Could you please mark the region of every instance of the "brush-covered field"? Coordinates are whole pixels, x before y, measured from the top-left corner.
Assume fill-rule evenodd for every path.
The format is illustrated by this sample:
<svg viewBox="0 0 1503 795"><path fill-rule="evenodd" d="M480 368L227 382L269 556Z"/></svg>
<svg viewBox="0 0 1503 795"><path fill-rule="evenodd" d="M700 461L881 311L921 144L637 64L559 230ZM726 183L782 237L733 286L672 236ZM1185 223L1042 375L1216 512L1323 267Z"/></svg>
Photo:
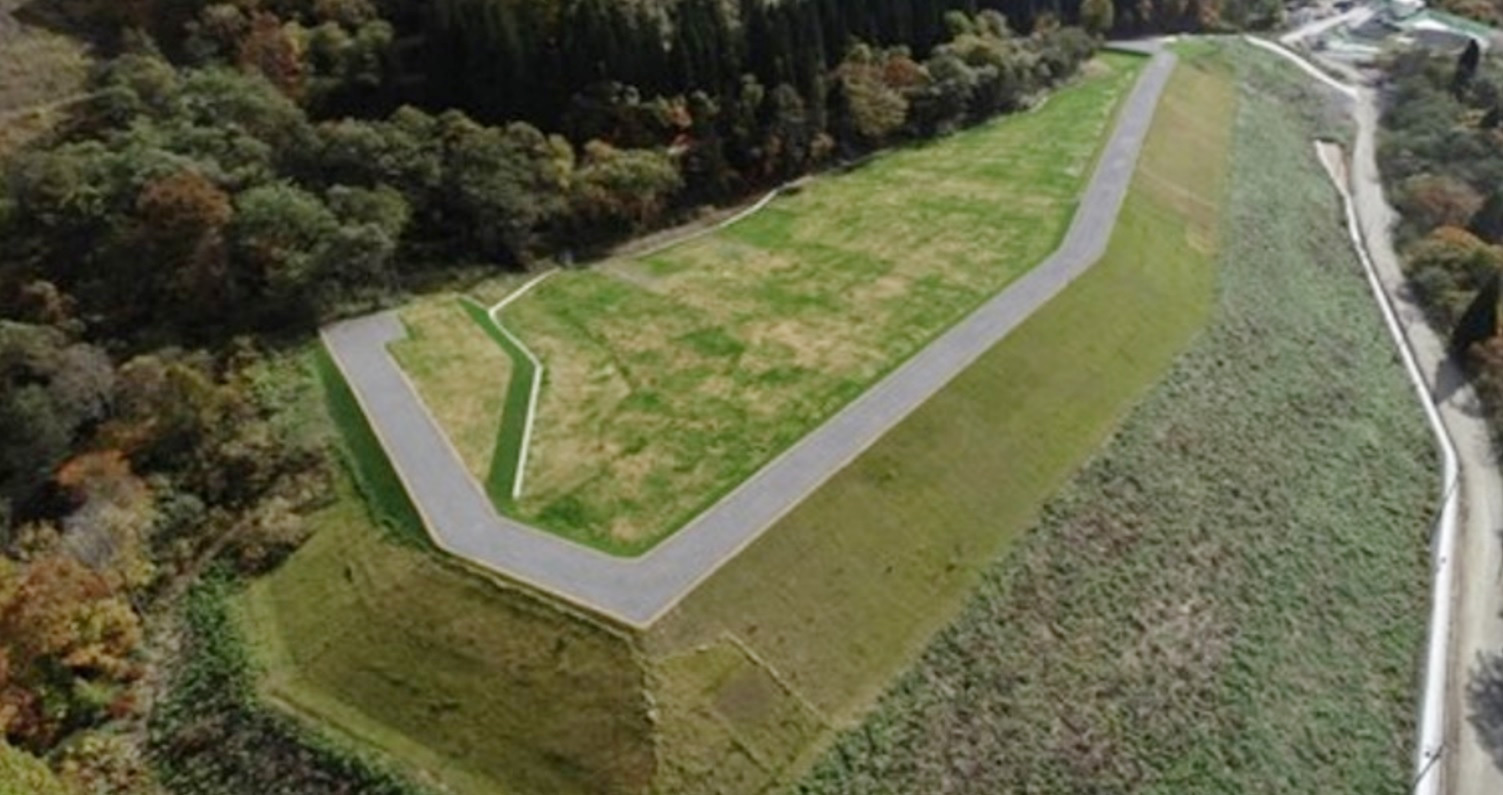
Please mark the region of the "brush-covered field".
<svg viewBox="0 0 1503 795"><path fill-rule="evenodd" d="M1216 55L1196 47L1199 80L1240 86L1232 177L1223 219L1217 306L1207 331L1099 456L1052 501L1037 529L989 569L961 617L939 636L861 724L845 732L800 789L804 793L1076 791L1401 793L1407 791L1427 600L1427 541L1437 482L1430 439L1342 226L1339 205L1312 152L1311 102L1297 69L1240 43Z"/></svg>
<svg viewBox="0 0 1503 795"><path fill-rule="evenodd" d="M1052 251L1066 228L1119 104L1141 69L1141 57L1107 52L1090 64L1076 83L1055 93L1040 110L1008 116L939 141L888 152L845 174L817 179L750 218L709 236L645 257L610 260L586 270L562 272L502 312L503 321L543 360L547 373L535 422L524 491L511 513L542 527L616 554L640 554L697 514L941 332ZM479 371L485 364L477 360L460 368ZM474 388L491 389L494 379L484 378Z"/></svg>

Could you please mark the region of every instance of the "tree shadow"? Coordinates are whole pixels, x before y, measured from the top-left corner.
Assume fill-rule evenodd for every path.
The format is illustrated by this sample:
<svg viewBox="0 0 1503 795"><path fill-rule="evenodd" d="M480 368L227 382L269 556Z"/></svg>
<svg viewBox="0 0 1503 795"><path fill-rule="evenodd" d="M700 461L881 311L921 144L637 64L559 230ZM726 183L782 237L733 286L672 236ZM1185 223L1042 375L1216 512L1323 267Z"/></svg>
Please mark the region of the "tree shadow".
<svg viewBox="0 0 1503 795"><path fill-rule="evenodd" d="M1492 759L1495 766L1503 771L1503 653L1488 655L1478 654L1478 665L1471 672L1467 686L1468 720L1476 733L1478 741Z"/></svg>
<svg viewBox="0 0 1503 795"><path fill-rule="evenodd" d="M92 19L83 3L67 0L24 0L10 13L16 22L98 44L106 42L106 31L97 20Z"/></svg>
<svg viewBox="0 0 1503 795"><path fill-rule="evenodd" d="M1450 402L1456 394L1470 383L1470 376L1463 364L1454 354L1449 354L1437 363L1433 376L1435 398L1438 403ZM1457 400L1453 405L1464 413L1474 417L1483 415L1481 408L1474 399Z"/></svg>

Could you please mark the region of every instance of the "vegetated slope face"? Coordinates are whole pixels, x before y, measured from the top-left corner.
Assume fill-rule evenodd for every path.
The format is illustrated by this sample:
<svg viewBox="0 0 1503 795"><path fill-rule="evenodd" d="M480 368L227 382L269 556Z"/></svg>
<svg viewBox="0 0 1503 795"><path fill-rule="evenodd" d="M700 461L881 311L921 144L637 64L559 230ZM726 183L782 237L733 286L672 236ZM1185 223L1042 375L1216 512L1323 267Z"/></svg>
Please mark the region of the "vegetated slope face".
<svg viewBox="0 0 1503 795"><path fill-rule="evenodd" d="M642 792L654 769L647 690L629 638L514 592L425 551L395 545L370 532L358 502L349 501L320 519L320 532L281 571L253 584L242 606L268 673L262 688L272 699L360 741L389 750L420 780L435 778L460 792L578 793Z"/></svg>
<svg viewBox="0 0 1503 795"><path fill-rule="evenodd" d="M822 179L723 232L641 260L612 262L593 270L560 274L505 310L504 319L543 360L548 372L536 422L519 517L616 553L639 553L691 518L982 301L1044 258L1058 243L1118 104L1142 66L1138 57L1110 53L1090 65L1080 83L1056 92L1041 111L1007 118L943 141L887 154L846 175Z"/></svg>
<svg viewBox="0 0 1503 795"><path fill-rule="evenodd" d="M347 466L327 507L307 517L315 535L277 570L250 583L232 603L233 629L243 637L259 673L260 697L332 740L333 748L380 749L409 780L468 795L496 793L641 793L653 774L653 737L645 676L632 638L478 573L429 546L420 522L336 369L321 352L315 355L327 412L311 411L309 434L337 434ZM258 726L242 722L229 736L236 748L257 748L281 737L257 737ZM254 793L274 779L249 766L234 792ZM319 404L318 383L304 384L309 404Z"/></svg>
<svg viewBox="0 0 1503 795"><path fill-rule="evenodd" d="M1233 178L1223 225L1219 301L1209 330L1091 466L1073 481L1014 555L992 568L963 616L943 633L860 727L845 734L800 789L807 793L914 791L1103 791L1402 792L1407 788L1415 683L1426 612L1426 530L1436 482L1429 440L1335 210L1335 198L1311 154L1307 96L1287 68L1240 44L1219 55L1244 85L1237 123Z"/></svg>
<svg viewBox="0 0 1503 795"><path fill-rule="evenodd" d="M488 477L502 416L502 408L511 375L512 361L465 311L457 295L443 294L424 299L403 311L401 316L409 337L390 346L392 355L414 383L426 406L443 428L470 473L481 483Z"/></svg>
<svg viewBox="0 0 1503 795"><path fill-rule="evenodd" d="M862 714L935 632L957 613L981 569L1035 522L1044 503L1186 347L1207 318L1213 296L1213 254L1232 110L1230 86L1206 91L1207 82L1178 75L1161 101L1127 202L1105 258L683 601L646 638L663 685L658 695L665 752L660 782L670 792L748 792L746 770L774 769L777 776L797 776L812 749L809 725L801 720L771 721L769 715L813 716L824 727L845 725ZM754 661L777 686L757 688L716 672L733 653ZM868 780L865 792L926 792L932 789ZM969 695L960 687L946 703L960 711Z"/></svg>

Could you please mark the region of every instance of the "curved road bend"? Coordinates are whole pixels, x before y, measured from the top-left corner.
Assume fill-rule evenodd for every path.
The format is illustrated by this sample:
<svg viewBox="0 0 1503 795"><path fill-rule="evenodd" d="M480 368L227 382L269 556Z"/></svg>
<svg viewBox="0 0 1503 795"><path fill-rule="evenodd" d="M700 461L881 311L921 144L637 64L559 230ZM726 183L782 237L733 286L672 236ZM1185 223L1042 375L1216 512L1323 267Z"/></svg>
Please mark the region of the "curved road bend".
<svg viewBox="0 0 1503 795"><path fill-rule="evenodd" d="M393 311L333 324L322 331L323 340L350 385L437 545L450 553L632 626L648 626L711 573L931 396L1098 260L1105 250L1156 107L1176 59L1153 44L1135 47L1153 55L1119 112L1118 119L1062 243L1052 255L972 313L668 539L639 558L616 558L498 514L387 351L387 344L406 335Z"/></svg>

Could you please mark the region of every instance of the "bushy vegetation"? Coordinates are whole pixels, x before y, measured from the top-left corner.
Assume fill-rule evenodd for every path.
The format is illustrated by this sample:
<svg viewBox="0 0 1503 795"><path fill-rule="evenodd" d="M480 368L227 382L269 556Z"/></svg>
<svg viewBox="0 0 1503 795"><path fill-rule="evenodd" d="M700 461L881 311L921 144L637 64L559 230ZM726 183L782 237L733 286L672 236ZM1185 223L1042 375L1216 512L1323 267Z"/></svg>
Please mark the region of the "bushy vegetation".
<svg viewBox="0 0 1503 795"><path fill-rule="evenodd" d="M320 454L292 427L280 383L283 361L247 345L220 360L169 349L130 357L117 364L99 347L81 340L67 321L60 326L0 320L0 515L0 728L7 740L37 754L59 749L83 780L99 770L131 770L122 777L146 776L128 737L93 733L104 726L138 719L151 687L143 645L146 619L211 557L223 557L245 571L263 571L284 557L305 537L300 511L322 500L327 471Z"/></svg>
<svg viewBox="0 0 1503 795"><path fill-rule="evenodd" d="M1107 0L1071 0L1047 5L1015 0L799 0L790 3L759 0L662 0L640 3L582 0L558 3L443 0L434 4L424 27L428 43L414 59L445 100L485 116L520 116L545 124L587 118L592 106L616 89L632 90L644 97L700 95L729 112L744 97L748 82L771 93L785 86L812 107L827 95L849 90L819 77L846 57L849 41L860 40L878 48L901 46L920 61L941 50L954 31L955 13L1000 12L1018 30L1037 32L1062 22L1097 32L1173 31L1268 25L1282 18L1282 4L1265 0L1201 0L1194 2ZM927 97L939 101L954 88L942 84L958 74L947 69ZM831 103L831 116L840 116L839 103Z"/></svg>
<svg viewBox="0 0 1503 795"><path fill-rule="evenodd" d="M45 285L76 304L95 332L141 342L179 336L213 341L237 332L299 329L332 311L366 305L431 272L465 261L516 266L564 249L588 248L662 223L702 202L739 197L751 186L787 178L847 152L947 130L1017 108L1073 73L1095 44L1078 29L1053 27L1017 37L999 14L954 15L950 37L924 62L902 50L853 46L845 60L811 66L801 90L737 73L738 96L718 102L701 94L645 95L621 83L579 89L579 103L555 135L521 120L482 125L458 109L432 113L406 106L387 112L318 121L322 94L305 85L328 59L317 45L329 36L359 42L377 13L365 0L243 10L230 3L210 5L194 15L175 62L140 41L100 68L88 88L92 95L53 139L24 151L6 171L0 230L11 243L0 255L0 310L19 311L22 289ZM521 75L501 54L488 51L484 61ZM340 69L339 86L361 83ZM497 86L471 78L453 84Z"/></svg>
<svg viewBox="0 0 1503 795"><path fill-rule="evenodd" d="M0 795L70 795L69 791L40 760L8 745L0 741Z"/></svg>
<svg viewBox="0 0 1503 795"><path fill-rule="evenodd" d="M1219 300L1208 329L1094 461L1068 485L1013 553L991 567L963 615L939 636L864 722L843 736L799 789L808 793L984 791L1115 791L1404 792L1408 788L1417 673L1426 612L1428 519L1436 482L1430 441L1340 223L1334 194L1310 151L1309 90L1291 67L1243 44L1199 65L1225 60L1236 69L1215 79L1242 84L1231 181L1221 228Z"/></svg>
<svg viewBox="0 0 1503 795"><path fill-rule="evenodd" d="M1390 84L1384 96L1379 163L1385 187L1401 217L1397 240L1411 284L1436 325L1454 342L1455 351L1474 376L1474 382L1496 428L1503 429L1503 342L1498 339L1495 289L1503 264L1503 101L1503 59L1484 58L1471 47L1459 57L1440 57L1421 51L1405 53L1389 63Z"/></svg>
<svg viewBox="0 0 1503 795"><path fill-rule="evenodd" d="M1432 5L1448 12L1496 27L1503 26L1503 4L1495 0L1439 0Z"/></svg>
<svg viewBox="0 0 1503 795"><path fill-rule="evenodd" d="M357 792L373 795L421 795L426 791L342 748L296 726L291 719L261 705L256 696L254 674L240 634L228 615L228 600L235 586L225 574L216 572L195 585L184 600L177 661L165 702L152 712L151 749L158 760L163 784L179 795L257 795L271 791L312 795Z"/></svg>
<svg viewBox="0 0 1503 795"><path fill-rule="evenodd" d="M321 405L299 356L278 352L305 339L318 320L392 299L406 288L456 273L524 264L568 247L590 247L672 220L705 200L735 199L750 184L784 178L837 155L839 112L861 115L847 148L864 148L973 122L1022 105L1070 75L1095 44L1081 31L1051 26L1017 37L997 15L956 15L948 41L957 48L940 75L889 46L846 68L823 63L802 87L851 82L852 101L734 76L747 90L724 116L705 96L648 94L621 85L577 86L578 111L541 129L526 121L520 104L482 125L441 97L404 97L403 47L431 32L427 6L357 0L198 2L60 0L24 8L30 22L92 34L102 56L75 100L48 109L60 122L0 164L0 500L0 598L6 630L0 637L0 732L17 747L62 761L58 748L80 737L75 767L145 772L132 733L98 733L138 716L158 683L144 647L152 624L205 566L222 557L247 574L271 569L307 537L306 514L331 499L330 438L306 432L308 407ZM356 479L397 536L417 542L416 518L347 396L331 388L329 409L341 419ZM18 72L6 58L4 101L29 103L53 94L38 63ZM900 104L940 84L953 102L911 124ZM0 34L10 35L14 3L5 4ZM420 98L432 112L398 104Z"/></svg>
<svg viewBox="0 0 1503 795"><path fill-rule="evenodd" d="M45 133L61 115L59 111L78 96L88 72L90 61L85 45L73 38L17 18L23 4L22 0L0 0L0 160L10 152Z"/></svg>

